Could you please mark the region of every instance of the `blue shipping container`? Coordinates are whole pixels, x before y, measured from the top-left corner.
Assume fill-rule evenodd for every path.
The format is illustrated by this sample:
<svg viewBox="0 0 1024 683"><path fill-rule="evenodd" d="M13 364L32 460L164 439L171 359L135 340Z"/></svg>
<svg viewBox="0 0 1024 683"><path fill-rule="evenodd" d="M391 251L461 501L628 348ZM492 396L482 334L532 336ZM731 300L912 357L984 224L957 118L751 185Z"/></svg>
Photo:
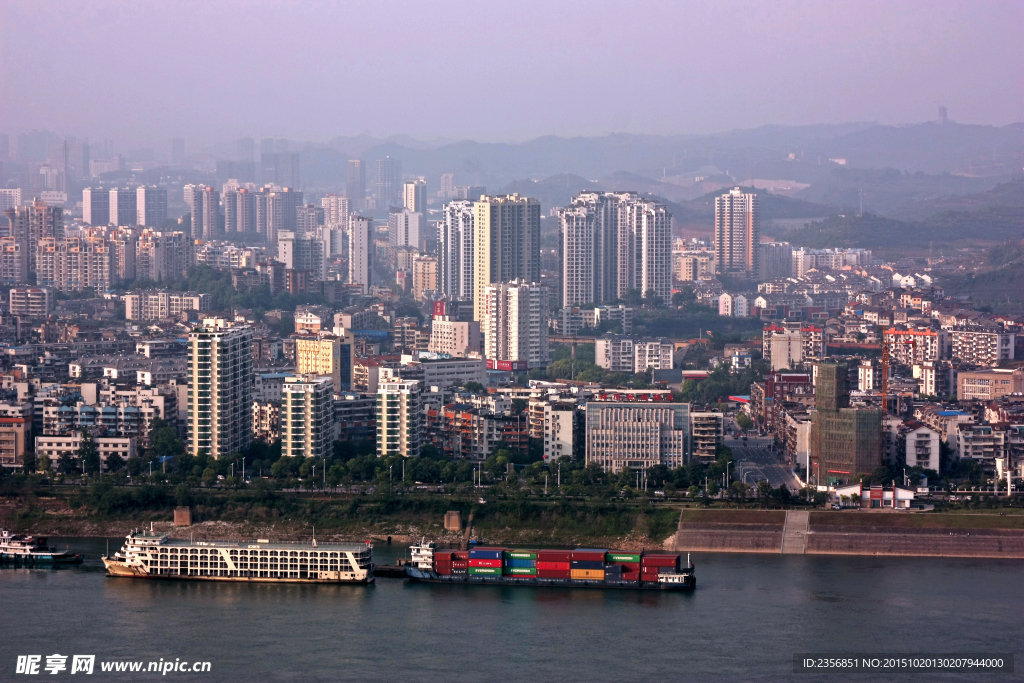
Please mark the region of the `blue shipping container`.
<svg viewBox="0 0 1024 683"><path fill-rule="evenodd" d="M468 559L496 559L500 560L503 559L503 551L499 550L468 550Z"/></svg>
<svg viewBox="0 0 1024 683"><path fill-rule="evenodd" d="M605 563L602 561L572 560L570 564L571 569L597 569L595 570L605 569Z"/></svg>
<svg viewBox="0 0 1024 683"><path fill-rule="evenodd" d="M523 568L532 568L536 567L536 561L529 559L519 559L512 558L504 560L504 566L508 567Z"/></svg>

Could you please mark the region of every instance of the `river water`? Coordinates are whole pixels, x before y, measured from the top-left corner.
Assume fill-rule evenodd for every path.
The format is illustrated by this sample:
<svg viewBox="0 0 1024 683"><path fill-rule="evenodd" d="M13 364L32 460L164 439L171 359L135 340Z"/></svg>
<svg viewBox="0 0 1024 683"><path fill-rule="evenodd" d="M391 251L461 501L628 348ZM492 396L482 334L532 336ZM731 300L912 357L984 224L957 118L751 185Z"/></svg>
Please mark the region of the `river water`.
<svg viewBox="0 0 1024 683"><path fill-rule="evenodd" d="M212 662L210 673L167 673L166 680L239 681L670 681L832 681L841 679L910 680L1021 680L1022 662L1014 674L794 674L793 655L798 652L921 653L1019 653L1024 631L1024 587L1020 561L715 554L694 554L699 586L693 594L410 584L402 580L378 579L375 586L280 585L107 579L98 558L106 550L103 539L52 539L88 556L84 566L56 570L0 568L0 601L3 627L0 639L0 681L37 678L13 674L20 654L95 654L100 660L183 660ZM91 680L150 680L157 674L100 673L98 663ZM405 547L376 545L375 561L382 565L407 552ZM78 678L65 672L40 679ZM118 548L122 539L110 539L110 549Z"/></svg>

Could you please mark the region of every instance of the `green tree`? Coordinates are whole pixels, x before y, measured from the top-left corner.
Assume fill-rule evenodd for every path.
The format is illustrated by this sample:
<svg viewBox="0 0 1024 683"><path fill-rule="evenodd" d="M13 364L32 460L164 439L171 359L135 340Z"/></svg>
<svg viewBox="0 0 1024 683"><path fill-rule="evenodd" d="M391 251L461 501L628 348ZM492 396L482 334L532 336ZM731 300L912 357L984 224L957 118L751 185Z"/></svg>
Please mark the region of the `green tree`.
<svg viewBox="0 0 1024 683"><path fill-rule="evenodd" d="M88 475L99 474L101 466L101 461L98 449L89 432L84 432L77 454L77 458L84 473Z"/></svg>
<svg viewBox="0 0 1024 683"><path fill-rule="evenodd" d="M119 453L115 452L109 455L106 462L106 468L108 472L115 472L119 471L125 467L125 460Z"/></svg>
<svg viewBox="0 0 1024 683"><path fill-rule="evenodd" d="M211 467L207 467L202 474L202 480L205 485L209 487L213 485L217 480L217 474L215 470Z"/></svg>
<svg viewBox="0 0 1024 683"><path fill-rule="evenodd" d="M23 471L27 474L35 473L37 466L37 458L34 451L28 450L23 454Z"/></svg>
<svg viewBox="0 0 1024 683"><path fill-rule="evenodd" d="M485 387L480 383L472 381L464 383L463 389L468 392L476 394L485 392Z"/></svg>
<svg viewBox="0 0 1024 683"><path fill-rule="evenodd" d="M152 422L149 434L150 446L158 457L164 458L178 456L184 452L184 445L178 434L176 429L161 419L156 419Z"/></svg>
<svg viewBox="0 0 1024 683"><path fill-rule="evenodd" d="M747 431L753 428L753 421L745 412L741 412L737 415L736 420L737 426L742 430Z"/></svg>

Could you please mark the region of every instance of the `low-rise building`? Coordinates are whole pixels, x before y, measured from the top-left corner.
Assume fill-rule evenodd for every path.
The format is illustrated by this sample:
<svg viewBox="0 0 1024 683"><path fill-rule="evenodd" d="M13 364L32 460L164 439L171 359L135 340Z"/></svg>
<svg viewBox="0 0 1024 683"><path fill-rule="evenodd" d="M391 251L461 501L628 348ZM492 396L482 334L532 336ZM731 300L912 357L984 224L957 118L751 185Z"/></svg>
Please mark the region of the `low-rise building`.
<svg viewBox="0 0 1024 683"><path fill-rule="evenodd" d="M23 316L31 318L46 318L54 309L54 296L50 289L43 287L14 287L10 289L9 297L10 314L18 316Z"/></svg>
<svg viewBox="0 0 1024 683"><path fill-rule="evenodd" d="M35 451L38 459L48 458L54 470L58 469L58 463L61 457L66 455L76 459L84 437L82 431L73 431L57 435L44 435L35 437ZM136 437L122 436L93 436L92 439L98 450L103 470L107 469L106 463L111 456L116 454L124 461L137 456Z"/></svg>
<svg viewBox="0 0 1024 683"><path fill-rule="evenodd" d="M597 464L607 472L618 473L626 469L645 469L658 465L674 468L687 464L690 454L690 405L683 403L631 403L591 401L586 404L586 462Z"/></svg>
<svg viewBox="0 0 1024 683"><path fill-rule="evenodd" d="M705 462L714 461L716 457L718 447L724 443L724 415L718 411L692 411L690 415L691 439L691 450L692 456Z"/></svg>
<svg viewBox="0 0 1024 683"><path fill-rule="evenodd" d="M187 292L183 293L163 291L148 291L124 295L125 311L125 319L141 321L170 319L178 316L185 311L209 311L212 303L212 295L205 293Z"/></svg>
<svg viewBox="0 0 1024 683"><path fill-rule="evenodd" d="M1009 394L1018 394L1024 392L1024 368L1013 369L992 368L981 370L960 370L957 377L957 398L966 401L972 400L991 401Z"/></svg>

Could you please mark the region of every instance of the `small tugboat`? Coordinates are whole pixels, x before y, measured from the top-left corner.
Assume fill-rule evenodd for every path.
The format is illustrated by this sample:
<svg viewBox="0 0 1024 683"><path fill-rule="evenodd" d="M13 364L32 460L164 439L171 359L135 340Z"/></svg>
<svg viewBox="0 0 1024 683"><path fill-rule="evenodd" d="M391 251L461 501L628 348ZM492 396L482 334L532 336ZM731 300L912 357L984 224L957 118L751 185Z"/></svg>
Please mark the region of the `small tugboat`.
<svg viewBox="0 0 1024 683"><path fill-rule="evenodd" d="M43 537L14 534L6 530L0 530L0 561L36 565L74 564L83 563L84 555L72 553L68 550L60 551L54 546L49 546L47 537Z"/></svg>

